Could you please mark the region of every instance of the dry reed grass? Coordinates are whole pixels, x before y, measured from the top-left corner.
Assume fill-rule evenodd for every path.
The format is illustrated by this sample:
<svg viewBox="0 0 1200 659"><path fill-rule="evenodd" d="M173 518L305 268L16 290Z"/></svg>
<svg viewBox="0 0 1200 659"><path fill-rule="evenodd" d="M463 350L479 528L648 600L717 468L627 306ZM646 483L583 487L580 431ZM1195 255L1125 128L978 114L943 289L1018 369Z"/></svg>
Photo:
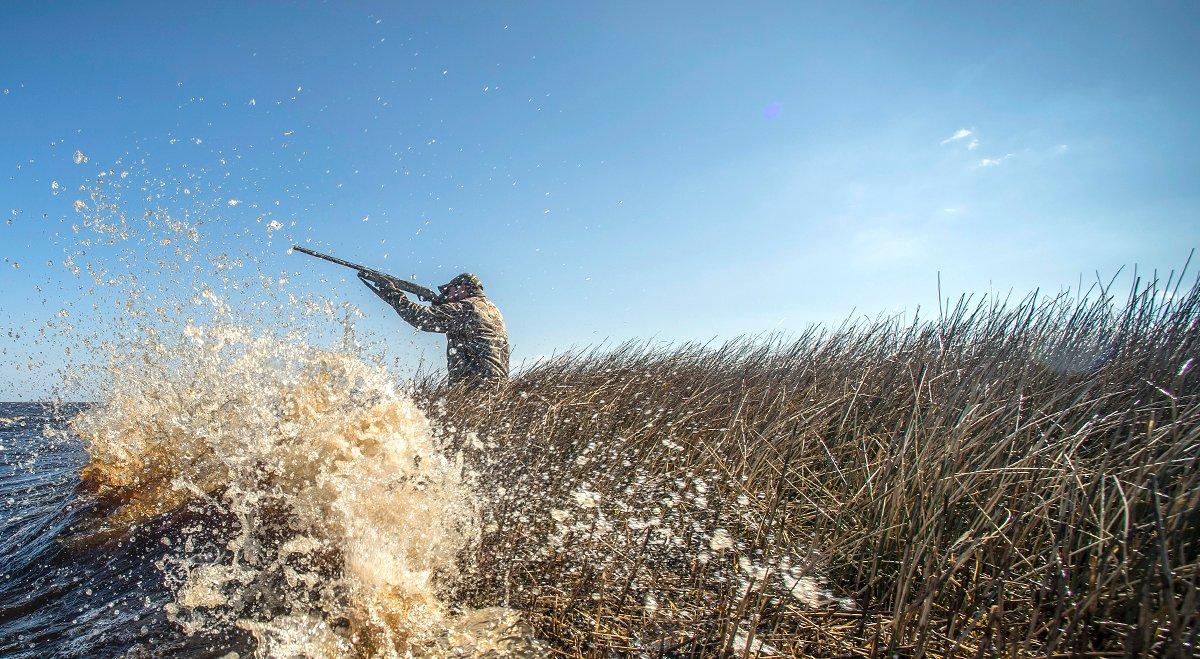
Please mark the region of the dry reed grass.
<svg viewBox="0 0 1200 659"><path fill-rule="evenodd" d="M1136 285L1124 304L1105 296L1028 298L1016 304L962 298L928 322L881 319L807 331L795 339L740 340L718 347L691 345L665 351L637 345L557 356L530 368L490 395L446 389L427 379L417 385L417 395L458 441L488 491L486 527L473 576L457 587L462 602L518 606L562 656L977 656L1053 656L1192 655L1199 627L1200 381L1192 367L1199 347L1200 289L1169 280Z"/></svg>

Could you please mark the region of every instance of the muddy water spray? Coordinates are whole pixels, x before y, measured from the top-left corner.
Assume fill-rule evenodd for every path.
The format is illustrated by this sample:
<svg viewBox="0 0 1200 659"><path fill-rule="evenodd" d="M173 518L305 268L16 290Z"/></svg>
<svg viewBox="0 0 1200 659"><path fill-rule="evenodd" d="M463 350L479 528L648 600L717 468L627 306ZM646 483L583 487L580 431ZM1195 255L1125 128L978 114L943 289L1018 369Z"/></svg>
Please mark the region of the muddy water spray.
<svg viewBox="0 0 1200 659"><path fill-rule="evenodd" d="M180 342L170 345L148 338L112 364L104 403L76 417L71 426L87 443L91 460L81 476L111 510L89 533L98 537L120 536L164 513L207 505L222 512L233 530L219 555L188 552L192 537L162 537L162 543L181 548L161 563L177 596L168 611L187 632L230 623L254 633L262 655L395 655L434 643L447 627L446 605L439 595L439 583L455 576L456 558L476 537L475 505L459 466L442 455L426 418L396 387L387 372L352 355L253 335L234 327L188 327Z"/></svg>

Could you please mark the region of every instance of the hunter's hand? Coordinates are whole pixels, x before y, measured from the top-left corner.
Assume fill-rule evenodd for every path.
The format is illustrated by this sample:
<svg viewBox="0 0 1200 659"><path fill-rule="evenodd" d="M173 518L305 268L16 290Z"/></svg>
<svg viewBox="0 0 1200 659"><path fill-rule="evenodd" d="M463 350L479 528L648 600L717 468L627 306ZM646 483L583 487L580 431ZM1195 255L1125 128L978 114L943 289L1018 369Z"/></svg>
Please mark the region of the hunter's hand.
<svg viewBox="0 0 1200 659"><path fill-rule="evenodd" d="M369 289L382 299L389 302L399 296L403 296L403 292L391 282L360 271L357 276Z"/></svg>

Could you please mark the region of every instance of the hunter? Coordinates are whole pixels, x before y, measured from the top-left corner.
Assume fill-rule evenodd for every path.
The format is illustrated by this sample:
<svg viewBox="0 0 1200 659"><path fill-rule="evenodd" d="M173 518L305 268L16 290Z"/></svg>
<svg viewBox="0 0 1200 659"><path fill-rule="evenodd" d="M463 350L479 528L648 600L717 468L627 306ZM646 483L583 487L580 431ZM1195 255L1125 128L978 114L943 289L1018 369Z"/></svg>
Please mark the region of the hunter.
<svg viewBox="0 0 1200 659"><path fill-rule="evenodd" d="M379 279L361 271L358 277L382 299L393 307L402 318L418 330L447 334L447 362L450 385L465 384L472 386L502 382L508 378L510 351L505 323L498 308L485 296L482 284L478 277L470 273L460 274L444 285L438 287L440 298L429 306L420 305L408 299L403 291L385 279Z"/></svg>

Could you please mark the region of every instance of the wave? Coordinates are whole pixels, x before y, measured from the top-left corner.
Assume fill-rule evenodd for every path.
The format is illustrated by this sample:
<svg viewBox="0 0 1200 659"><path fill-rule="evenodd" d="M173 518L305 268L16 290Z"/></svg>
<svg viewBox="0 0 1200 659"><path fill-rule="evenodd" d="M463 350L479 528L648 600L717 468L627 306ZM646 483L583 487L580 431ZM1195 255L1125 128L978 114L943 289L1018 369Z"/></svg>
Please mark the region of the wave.
<svg viewBox="0 0 1200 659"><path fill-rule="evenodd" d="M166 514L181 518L159 540L169 550L157 563L174 597L166 607L168 617L190 635L234 627L252 635L261 656L426 656L471 654L467 647L503 648L519 623L509 611L497 609L454 616L444 595L447 584L470 573L464 558L480 539L478 504L462 461L448 456L436 429L382 366L366 361L352 351L322 349L234 327L189 325L174 343L150 335L113 357L106 369L105 400L71 419L69 430L85 441L89 460L81 472L81 487L94 496L96 512L70 539L79 548L127 536Z"/></svg>

